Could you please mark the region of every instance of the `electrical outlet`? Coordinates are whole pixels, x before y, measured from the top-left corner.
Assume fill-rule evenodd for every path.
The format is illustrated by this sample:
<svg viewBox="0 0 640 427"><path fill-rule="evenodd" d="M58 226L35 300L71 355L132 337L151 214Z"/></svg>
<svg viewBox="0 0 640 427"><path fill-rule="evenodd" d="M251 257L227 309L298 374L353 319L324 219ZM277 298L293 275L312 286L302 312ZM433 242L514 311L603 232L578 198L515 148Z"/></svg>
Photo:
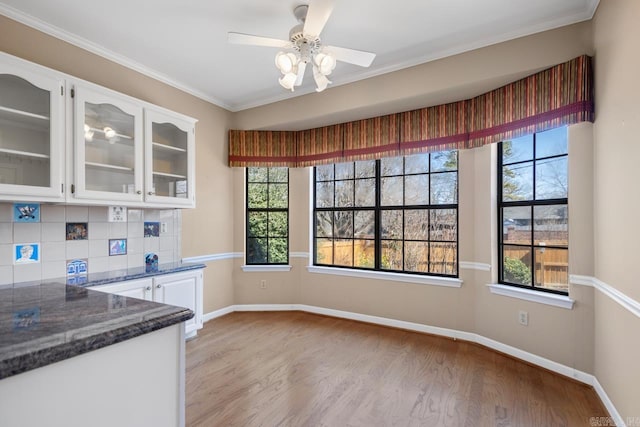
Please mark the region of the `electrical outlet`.
<svg viewBox="0 0 640 427"><path fill-rule="evenodd" d="M166 233L167 231L167 224L166 222L162 222L161 225L161 233Z"/></svg>
<svg viewBox="0 0 640 427"><path fill-rule="evenodd" d="M518 314L518 320L519 324L526 326L528 325L528 312L520 310Z"/></svg>
<svg viewBox="0 0 640 427"><path fill-rule="evenodd" d="M260 281L260 287L261 289L265 289L267 288L266 279L265 281L264 279Z"/></svg>

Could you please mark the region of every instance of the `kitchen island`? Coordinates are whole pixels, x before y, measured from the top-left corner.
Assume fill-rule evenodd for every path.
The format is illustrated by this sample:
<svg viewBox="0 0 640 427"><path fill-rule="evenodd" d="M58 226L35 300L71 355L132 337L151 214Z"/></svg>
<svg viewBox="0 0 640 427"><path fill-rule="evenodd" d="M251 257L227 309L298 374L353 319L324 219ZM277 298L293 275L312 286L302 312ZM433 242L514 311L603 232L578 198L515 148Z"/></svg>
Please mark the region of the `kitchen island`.
<svg viewBox="0 0 640 427"><path fill-rule="evenodd" d="M53 281L0 286L0 425L4 427L43 426L168 426L174 427L184 425L184 323L195 315L189 309L103 292Z"/></svg>

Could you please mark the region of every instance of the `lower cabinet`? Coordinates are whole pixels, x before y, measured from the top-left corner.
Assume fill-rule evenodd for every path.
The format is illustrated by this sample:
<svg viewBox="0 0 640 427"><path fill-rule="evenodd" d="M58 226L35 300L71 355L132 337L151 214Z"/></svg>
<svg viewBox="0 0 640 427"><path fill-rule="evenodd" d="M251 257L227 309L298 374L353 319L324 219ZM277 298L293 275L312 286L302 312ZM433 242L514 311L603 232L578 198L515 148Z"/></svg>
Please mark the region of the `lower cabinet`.
<svg viewBox="0 0 640 427"><path fill-rule="evenodd" d="M141 279L131 280L104 285L92 286L91 289L114 294L157 302L191 309L195 313L194 317L185 323L185 332L187 337L195 336L197 332L203 325L203 298L202 294L203 286L203 269L178 272Z"/></svg>

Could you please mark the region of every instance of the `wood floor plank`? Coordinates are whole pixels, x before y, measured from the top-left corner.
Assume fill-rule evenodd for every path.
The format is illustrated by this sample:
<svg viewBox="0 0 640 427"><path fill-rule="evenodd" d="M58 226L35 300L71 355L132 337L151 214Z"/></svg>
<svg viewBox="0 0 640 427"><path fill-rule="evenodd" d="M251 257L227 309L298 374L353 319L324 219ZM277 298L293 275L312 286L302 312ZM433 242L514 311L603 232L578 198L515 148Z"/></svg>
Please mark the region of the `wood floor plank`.
<svg viewBox="0 0 640 427"><path fill-rule="evenodd" d="M592 388L556 374L471 343L347 320L294 311L290 312L236 312L208 322L195 339L187 342L186 414L188 427L245 426L427 426L587 426L589 417L608 415Z"/></svg>

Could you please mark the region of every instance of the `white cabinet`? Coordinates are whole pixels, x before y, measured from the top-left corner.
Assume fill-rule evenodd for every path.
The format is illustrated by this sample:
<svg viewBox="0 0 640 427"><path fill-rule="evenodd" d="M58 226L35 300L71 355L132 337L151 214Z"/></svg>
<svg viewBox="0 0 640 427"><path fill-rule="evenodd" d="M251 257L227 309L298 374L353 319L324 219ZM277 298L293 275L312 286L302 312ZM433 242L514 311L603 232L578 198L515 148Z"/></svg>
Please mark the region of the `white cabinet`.
<svg viewBox="0 0 640 427"><path fill-rule="evenodd" d="M195 313L194 317L185 323L185 332L187 337L196 336L197 330L203 328L203 269L198 269L181 272L155 276L148 278L132 280L90 287L95 290L177 306L191 309Z"/></svg>
<svg viewBox="0 0 640 427"><path fill-rule="evenodd" d="M173 114L169 114L156 109L146 108L145 116L145 200L150 204L191 207L195 206L194 168L195 164L195 124L192 120L182 119Z"/></svg>
<svg viewBox="0 0 640 427"><path fill-rule="evenodd" d="M74 131L74 187L72 196L83 201L92 200L97 202L104 201L111 203L118 202L143 202L143 107L113 93L93 87L89 88L82 85L74 85L73 127Z"/></svg>
<svg viewBox="0 0 640 427"><path fill-rule="evenodd" d="M64 78L42 67L19 60L3 53L0 57L0 200L23 201L64 201L63 187L64 119L64 98L65 83Z"/></svg>
<svg viewBox="0 0 640 427"><path fill-rule="evenodd" d="M202 291L203 293L203 269L157 276L153 278L154 282L153 297L154 301L177 306L189 308L195 313L194 317L186 322L185 327L186 336L191 336L196 334L197 330L202 328L203 324Z"/></svg>
<svg viewBox="0 0 640 427"><path fill-rule="evenodd" d="M0 200L46 202L91 205L120 205L134 207L177 208L195 207L195 119L162 108L111 90L0 52Z"/></svg>

